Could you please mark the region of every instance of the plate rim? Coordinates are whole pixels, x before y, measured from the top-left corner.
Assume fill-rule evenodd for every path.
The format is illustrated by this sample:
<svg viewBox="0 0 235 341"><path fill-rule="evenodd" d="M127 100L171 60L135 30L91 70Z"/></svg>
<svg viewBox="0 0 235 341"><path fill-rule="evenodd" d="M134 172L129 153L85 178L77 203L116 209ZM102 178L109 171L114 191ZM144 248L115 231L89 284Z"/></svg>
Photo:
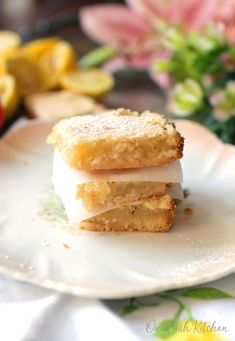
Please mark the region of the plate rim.
<svg viewBox="0 0 235 341"><path fill-rule="evenodd" d="M174 281L169 284L163 283L162 285L156 284L152 284L142 288L143 289L129 289L122 292L112 291L113 290L107 291L103 294L96 290L96 291L89 289L83 289L85 288L78 285L69 285L62 282L55 282L55 281L46 279L41 281L29 276L24 273L19 271L15 271L11 270L5 266L0 265L0 274L8 277L15 280L26 283L31 284L44 288L48 290L53 290L60 293L67 294L82 298L93 299L103 299L107 300L126 299L132 297L139 297L151 295L155 293L171 290L175 290L198 286L224 278L234 273L235 271L235 265L232 267L228 266L224 271L218 270L212 273L208 273L208 274L201 277L189 279L188 280L184 279L184 283L182 286L182 279Z"/></svg>

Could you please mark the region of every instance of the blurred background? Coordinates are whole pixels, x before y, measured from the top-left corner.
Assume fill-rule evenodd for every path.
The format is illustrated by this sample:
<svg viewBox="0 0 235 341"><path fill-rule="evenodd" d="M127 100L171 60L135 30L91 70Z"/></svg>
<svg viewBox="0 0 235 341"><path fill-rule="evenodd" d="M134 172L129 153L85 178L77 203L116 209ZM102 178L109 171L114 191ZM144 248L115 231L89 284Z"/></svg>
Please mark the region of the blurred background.
<svg viewBox="0 0 235 341"><path fill-rule="evenodd" d="M0 0L0 30L8 30L18 32L21 36L23 44L41 38L58 37L72 44L79 58L95 48L99 45L87 35L81 27L78 14L80 9L84 6L99 4L125 4L125 2L120 0L107 1L99 0ZM135 70L126 70L123 72L121 70L116 73L115 80L115 85L112 91L103 96L100 100L105 107L129 107L133 109L143 110L147 107L153 110L163 110L164 100L163 92L160 89L149 77L146 71L138 71L138 77L135 76ZM25 109L22 107L19 113L15 118L21 116ZM5 129L10 125L5 122ZM160 90L156 93L156 89Z"/></svg>
<svg viewBox="0 0 235 341"><path fill-rule="evenodd" d="M55 102L55 91L61 91L56 94L68 111L66 116L93 112L94 105L104 108L128 107L137 111L149 110L163 113L173 119L179 117L197 121L206 126L225 142L235 144L235 0L142 0L114 1L56 0L0 0L0 127L4 124L5 128L15 119L27 111L28 116L41 117L43 110L41 93L51 91L50 96L46 93L43 98L51 111L47 114L47 119L55 119L54 114L58 109L51 106ZM73 109L66 104L72 100L64 99L64 90L76 95L77 107ZM86 110L77 112L81 101ZM41 106L39 115L37 105ZM11 99L8 97L11 89Z"/></svg>
<svg viewBox="0 0 235 341"><path fill-rule="evenodd" d="M89 48L87 39L82 39L85 37L78 28L78 11L81 6L91 4L104 3L104 1L87 0L0 0L0 29L18 31L23 36L24 40L31 40L43 36L59 35L60 36L71 41L78 50L83 48L81 42L85 43L85 50Z"/></svg>
<svg viewBox="0 0 235 341"><path fill-rule="evenodd" d="M71 42L79 53L85 53L94 46L89 39L85 38L79 25L78 14L79 10L82 6L89 5L109 3L124 3L120 0L113 1L91 0L88 1L84 0L0 0L0 29L18 31L22 36L25 41L48 36L53 36L57 35Z"/></svg>

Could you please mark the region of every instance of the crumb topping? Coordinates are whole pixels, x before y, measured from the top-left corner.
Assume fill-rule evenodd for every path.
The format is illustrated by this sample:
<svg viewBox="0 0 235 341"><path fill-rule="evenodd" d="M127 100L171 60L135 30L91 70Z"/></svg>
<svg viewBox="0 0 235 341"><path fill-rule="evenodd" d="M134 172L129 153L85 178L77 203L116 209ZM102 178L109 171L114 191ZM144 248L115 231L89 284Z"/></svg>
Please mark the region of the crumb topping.
<svg viewBox="0 0 235 341"><path fill-rule="evenodd" d="M193 213L193 209L190 207L188 207L184 209L184 213L187 215L192 215Z"/></svg>
<svg viewBox="0 0 235 341"><path fill-rule="evenodd" d="M170 135L176 133L173 123L168 120L161 115L147 111L143 112L140 116L136 111L121 108L119 109L96 115L89 115L69 118L61 121L53 127L53 132L49 135L48 142L53 144L55 135L59 135L62 139L66 138L66 145L73 145L81 142L82 141L92 141L101 140L107 138L135 138L141 136L157 136L161 139L163 139Z"/></svg>

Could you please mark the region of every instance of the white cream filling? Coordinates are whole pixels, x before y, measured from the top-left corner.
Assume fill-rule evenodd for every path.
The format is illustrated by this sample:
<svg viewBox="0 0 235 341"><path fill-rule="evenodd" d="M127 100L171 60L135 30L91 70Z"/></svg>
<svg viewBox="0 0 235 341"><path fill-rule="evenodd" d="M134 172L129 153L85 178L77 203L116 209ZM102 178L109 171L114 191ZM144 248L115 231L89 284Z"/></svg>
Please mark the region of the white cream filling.
<svg viewBox="0 0 235 341"><path fill-rule="evenodd" d="M54 157L52 181L56 193L60 198L64 206L70 221L78 224L81 221L92 217L114 208L118 206L111 207L90 212L85 209L82 204L82 200L76 199L77 186L88 181L114 181L118 182L125 181L144 181L165 182L174 183L174 185L166 191L174 198L182 200L183 198L183 192L180 183L183 179L181 166L179 161L175 161L169 165L154 167L149 167L136 169L100 171L94 171L74 170L69 167L61 157L59 152L55 149Z"/></svg>

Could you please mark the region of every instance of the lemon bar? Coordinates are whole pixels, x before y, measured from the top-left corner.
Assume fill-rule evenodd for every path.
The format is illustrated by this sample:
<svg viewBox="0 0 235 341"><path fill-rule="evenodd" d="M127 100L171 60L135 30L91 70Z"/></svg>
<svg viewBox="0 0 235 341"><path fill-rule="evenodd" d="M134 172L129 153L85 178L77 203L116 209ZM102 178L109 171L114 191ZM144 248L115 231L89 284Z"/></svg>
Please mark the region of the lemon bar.
<svg viewBox="0 0 235 341"><path fill-rule="evenodd" d="M165 232L169 230L173 222L175 214L175 204L173 200L169 195L166 195L158 198L153 198L145 200L139 204L131 205L126 205L110 210L98 215L80 222L80 228L82 229L98 231L122 231L157 232Z"/></svg>
<svg viewBox="0 0 235 341"><path fill-rule="evenodd" d="M81 95L60 90L61 91L46 92L33 94L27 97L24 103L27 109L29 116L39 118L43 120L49 121L58 120L63 118L99 112L104 108L93 99L87 96Z"/></svg>
<svg viewBox="0 0 235 341"><path fill-rule="evenodd" d="M161 196L161 195L165 194L167 188L167 184L163 182L141 181L123 182L103 182L87 182L82 184L77 187L76 199L81 199L84 207L89 211L93 211L107 207L114 206L119 206L134 202L153 197Z"/></svg>
<svg viewBox="0 0 235 341"><path fill-rule="evenodd" d="M137 112L133 112L128 109L123 109L119 109L102 113L98 115L90 115L75 117L63 120L56 124L48 138L48 143L53 144L60 152L64 160L71 168L79 170L80 169L90 170L139 168L149 166L158 166L163 164L167 164L182 157L183 143L183 139L172 122L158 114L147 111L139 115Z"/></svg>

